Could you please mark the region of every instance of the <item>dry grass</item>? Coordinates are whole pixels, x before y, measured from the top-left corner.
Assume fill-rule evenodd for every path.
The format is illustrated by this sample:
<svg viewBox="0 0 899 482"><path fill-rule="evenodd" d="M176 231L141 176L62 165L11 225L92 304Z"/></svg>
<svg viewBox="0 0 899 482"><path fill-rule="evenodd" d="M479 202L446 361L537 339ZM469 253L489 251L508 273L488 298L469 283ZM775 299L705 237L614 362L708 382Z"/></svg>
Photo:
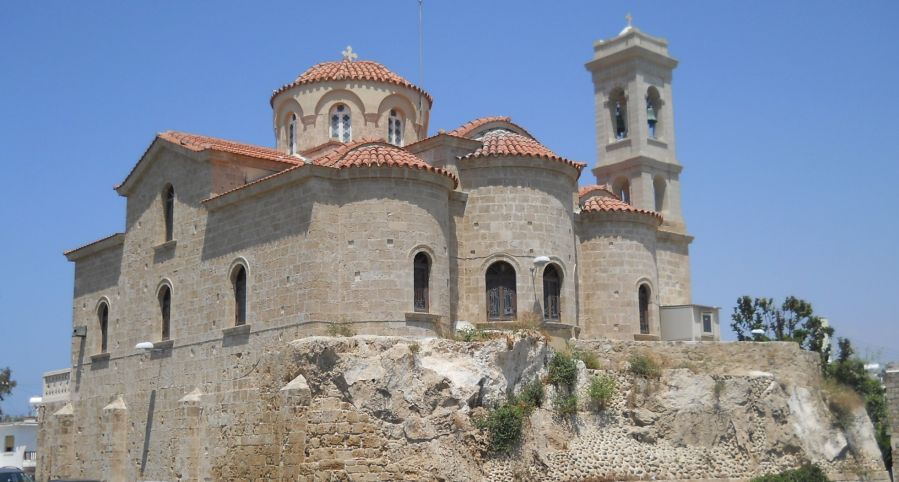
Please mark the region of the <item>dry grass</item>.
<svg viewBox="0 0 899 482"><path fill-rule="evenodd" d="M853 390L847 386L829 379L824 381L822 387L824 391L825 398L838 426L845 428L851 420L854 411L864 406L864 400Z"/></svg>

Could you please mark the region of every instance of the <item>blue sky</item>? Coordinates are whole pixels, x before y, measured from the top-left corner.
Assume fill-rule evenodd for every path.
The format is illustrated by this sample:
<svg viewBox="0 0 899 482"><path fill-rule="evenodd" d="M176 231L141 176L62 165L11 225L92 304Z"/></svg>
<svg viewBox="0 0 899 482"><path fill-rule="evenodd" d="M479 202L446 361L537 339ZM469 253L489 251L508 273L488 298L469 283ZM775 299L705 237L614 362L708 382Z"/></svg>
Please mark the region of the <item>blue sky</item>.
<svg viewBox="0 0 899 482"><path fill-rule="evenodd" d="M593 41L617 35L630 11L638 28L669 40L671 54L681 61L673 81L678 158L685 167L682 177L684 214L695 241L692 246L693 298L698 303L721 306L724 324L739 294L804 297L867 354L899 361L899 315L892 304L899 296L899 256L896 251L899 162L897 123L899 74L894 29L899 17L899 3L892 1L847 2L493 1L425 0L424 87L435 97L431 133L483 115L508 115L561 155L595 164L594 110L590 77L582 65L590 59ZM73 266L60 253L124 228L124 200L111 189L127 174L157 132L174 129L272 146L270 92L317 62L340 59L340 51L350 43L363 59L378 60L415 83L419 81L416 0L346 1L340 2L6 2L0 15L0 148L5 198L0 207L4 227L0 245L5 260L0 292L0 367L10 366L20 386L0 407L6 413L25 413L29 396L40 393L42 372L69 366ZM581 184L594 181L586 171Z"/></svg>

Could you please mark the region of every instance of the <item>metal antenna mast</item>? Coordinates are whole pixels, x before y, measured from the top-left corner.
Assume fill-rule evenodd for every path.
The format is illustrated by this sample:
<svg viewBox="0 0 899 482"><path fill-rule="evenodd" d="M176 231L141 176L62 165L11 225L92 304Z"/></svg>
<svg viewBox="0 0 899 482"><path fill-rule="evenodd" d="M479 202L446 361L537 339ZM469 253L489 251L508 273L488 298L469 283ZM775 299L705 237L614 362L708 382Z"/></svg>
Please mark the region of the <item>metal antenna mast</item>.
<svg viewBox="0 0 899 482"><path fill-rule="evenodd" d="M423 0L418 0L419 19L419 79L418 83L420 88L424 89L423 70ZM423 106L423 96L419 92L419 110L420 112Z"/></svg>

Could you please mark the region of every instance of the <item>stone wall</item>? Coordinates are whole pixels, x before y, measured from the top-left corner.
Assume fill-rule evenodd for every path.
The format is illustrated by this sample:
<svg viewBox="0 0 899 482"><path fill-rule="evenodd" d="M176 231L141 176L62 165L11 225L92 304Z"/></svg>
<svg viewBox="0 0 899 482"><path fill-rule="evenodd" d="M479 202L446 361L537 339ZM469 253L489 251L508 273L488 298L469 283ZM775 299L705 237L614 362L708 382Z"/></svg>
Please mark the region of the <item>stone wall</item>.
<svg viewBox="0 0 899 482"><path fill-rule="evenodd" d="M547 401L525 420L523 442L509 456L490 453L487 433L477 427L477 418L526 383L544 377L552 352L540 337L503 334L489 342L467 343L439 339L363 336L347 338L307 337L286 343L300 332L288 328L253 334L252 351L214 340L161 353L115 358L107 368L81 367L86 381L65 407L42 413L39 477L95 478L113 481L154 480L416 480L604 480L741 479L798 465L806 458L824 467L836 480L886 480L870 422L862 411L852 420L852 430L838 430L821 397L819 368L814 357L787 343L656 343L597 340L578 342L576 348L598 354L600 370L579 369L577 390L581 395L578 413L570 418L557 415L552 408L553 386L547 386ZM584 393L591 377L600 373L615 377L619 390L605 411L596 411ZM655 355L663 367L659 380L645 380L628 373L628 358L635 353Z"/></svg>
<svg viewBox="0 0 899 482"><path fill-rule="evenodd" d="M577 171L569 166L549 160L504 157L460 160L460 178L468 197L461 217L456 223L458 258L459 319L474 323L487 321L485 273L491 264L498 261L509 262L516 272L517 312L520 320L529 315L543 320L543 289L542 274L545 266L534 267L533 258L547 255L562 273L561 322L575 325L577 317L575 282L576 257L573 224L574 193L577 189Z"/></svg>
<svg viewBox="0 0 899 482"><path fill-rule="evenodd" d="M659 324L658 296L659 282L656 266L656 232L655 219L644 215L617 213L582 213L583 217L578 225L578 248L580 300L580 324L582 338L606 337L627 340L640 333L640 326L638 289L641 284L649 285L651 293L649 311L650 334L658 336L660 331Z"/></svg>

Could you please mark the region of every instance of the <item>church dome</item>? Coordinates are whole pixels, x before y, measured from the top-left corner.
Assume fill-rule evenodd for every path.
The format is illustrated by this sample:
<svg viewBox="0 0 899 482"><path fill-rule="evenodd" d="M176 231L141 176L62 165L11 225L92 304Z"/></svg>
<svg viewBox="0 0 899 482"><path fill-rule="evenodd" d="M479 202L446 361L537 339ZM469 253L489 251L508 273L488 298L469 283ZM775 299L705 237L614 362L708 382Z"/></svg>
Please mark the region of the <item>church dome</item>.
<svg viewBox="0 0 899 482"><path fill-rule="evenodd" d="M340 61L333 61L316 64L298 76L294 81L279 88L272 95L272 100L279 94L296 86L318 82L355 80L356 81L365 81L382 82L408 88L417 91L426 97L429 103L433 103L432 97L424 90L402 77L391 71L378 62L364 60L360 61L345 59Z"/></svg>

